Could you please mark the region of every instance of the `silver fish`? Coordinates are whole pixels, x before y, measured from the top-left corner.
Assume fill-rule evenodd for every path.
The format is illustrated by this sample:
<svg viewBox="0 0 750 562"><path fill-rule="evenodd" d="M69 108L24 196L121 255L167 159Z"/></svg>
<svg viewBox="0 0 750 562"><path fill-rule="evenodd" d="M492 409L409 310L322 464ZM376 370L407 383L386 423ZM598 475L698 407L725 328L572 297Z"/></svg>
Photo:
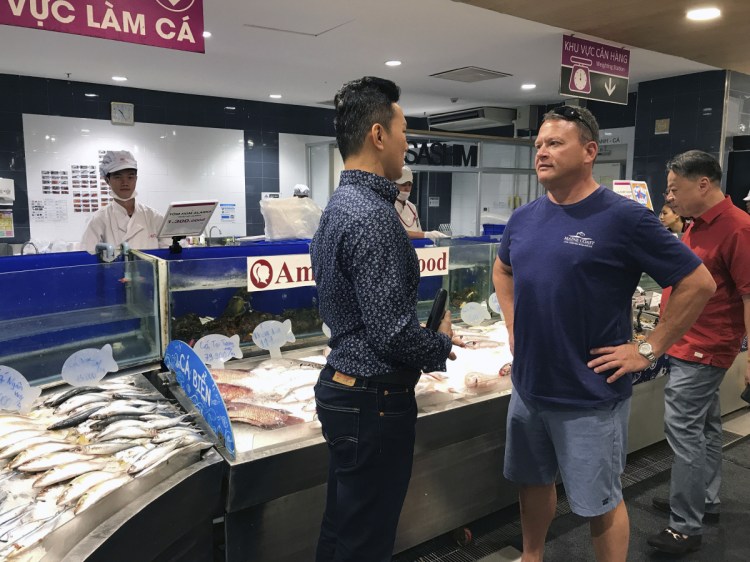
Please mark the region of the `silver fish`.
<svg viewBox="0 0 750 562"><path fill-rule="evenodd" d="M30 509L30 505L21 505L14 508L8 510L0 514L0 527L6 526L7 524L17 520L23 515Z"/></svg>
<svg viewBox="0 0 750 562"><path fill-rule="evenodd" d="M56 433L49 432L45 432L42 434L24 439L5 448L0 454L0 459L7 458L13 458L20 453L33 446L42 443L49 443L53 442L60 443L66 443L65 439Z"/></svg>
<svg viewBox="0 0 750 562"><path fill-rule="evenodd" d="M158 444L165 443L174 439L189 435L197 435L199 430L187 428L171 428L164 431L159 432L152 440L153 443Z"/></svg>
<svg viewBox="0 0 750 562"><path fill-rule="evenodd" d="M87 444L82 446L77 449L80 453L91 455L111 455L129 448L144 444L148 441L144 439L129 439L121 441L115 440Z"/></svg>
<svg viewBox="0 0 750 562"><path fill-rule="evenodd" d="M10 462L9 467L15 469L28 462L52 453L74 449L76 445L72 443L60 442L47 442L31 446L23 452L18 455Z"/></svg>
<svg viewBox="0 0 750 562"><path fill-rule="evenodd" d="M129 426L127 427L119 427L112 431L107 431L103 432L97 437L96 441L101 442L120 439L131 439L152 438L156 436L157 432L156 430L135 426Z"/></svg>
<svg viewBox="0 0 750 562"><path fill-rule="evenodd" d="M144 469L136 474L136 478L142 477L157 468L161 465L166 464L175 456L182 456L189 455L202 449L206 448L205 443L194 443L181 448L176 448L170 452L158 462Z"/></svg>
<svg viewBox="0 0 750 562"><path fill-rule="evenodd" d="M173 441L178 449L180 448L197 445L203 449L207 449L213 446L213 444L200 435L196 434L189 434L178 438Z"/></svg>
<svg viewBox="0 0 750 562"><path fill-rule="evenodd" d="M44 538L54 530L60 522L62 514L58 514L43 522L37 527L21 537L14 540L1 554L8 559L22 554L38 544ZM34 527L30 523L29 527Z"/></svg>
<svg viewBox="0 0 750 562"><path fill-rule="evenodd" d="M65 488L64 492L57 501L58 505L63 505L75 503L88 490L94 486L101 483L112 479L116 474L111 471L94 471L83 474L73 479Z"/></svg>
<svg viewBox="0 0 750 562"><path fill-rule="evenodd" d="M45 432L43 428L38 428L36 429L21 429L8 434L0 440L0 450L5 448L21 440L32 437L43 435Z"/></svg>
<svg viewBox="0 0 750 562"><path fill-rule="evenodd" d="M55 414L59 415L68 413L80 407L90 403L103 401L108 402L112 400L111 396L105 393L95 392L75 396L64 402L55 409Z"/></svg>
<svg viewBox="0 0 750 562"><path fill-rule="evenodd" d="M18 431L22 430L39 429L44 429L44 426L40 425L40 423L29 420L25 420L23 421L13 421L6 424L0 426L0 437L4 437L9 434Z"/></svg>
<svg viewBox="0 0 750 562"><path fill-rule="evenodd" d="M154 464L158 464L162 460L172 451L177 448L177 443L176 440L161 445L139 457L131 463L131 465L127 470L128 474L134 474L143 470Z"/></svg>
<svg viewBox="0 0 750 562"><path fill-rule="evenodd" d="M70 463L80 461L90 460L94 458L90 455L86 455L70 451L62 451L49 454L43 457L39 458L17 467L17 470L24 472L40 472L52 469L60 465L64 465Z"/></svg>
<svg viewBox="0 0 750 562"><path fill-rule="evenodd" d="M103 497L131 481L131 476L123 475L100 483L90 488L81 496L76 505L74 512L77 515L84 511L103 498Z"/></svg>
<svg viewBox="0 0 750 562"><path fill-rule="evenodd" d="M174 427L181 426L188 420L193 418L190 414L186 414L178 417L172 418L167 418L151 420L147 422L147 426L152 429L159 430L159 431Z"/></svg>
<svg viewBox="0 0 750 562"><path fill-rule="evenodd" d="M139 393L131 392L127 393L121 392L117 392L113 394L113 398L120 400L135 400L153 402L165 402L168 400L162 394L158 393Z"/></svg>
<svg viewBox="0 0 750 562"><path fill-rule="evenodd" d="M102 409L102 406L98 405L92 407L88 407L82 411L68 417L58 422L54 423L46 428L49 430L61 429L74 427L87 420L96 412Z"/></svg>
<svg viewBox="0 0 750 562"><path fill-rule="evenodd" d="M466 349L487 349L500 347L506 344L488 339L473 339L464 342Z"/></svg>
<svg viewBox="0 0 750 562"><path fill-rule="evenodd" d="M57 407L74 396L86 393L97 392L101 390L99 387L91 386L82 386L80 387L70 388L51 396L44 401L44 405L52 407Z"/></svg>
<svg viewBox="0 0 750 562"><path fill-rule="evenodd" d="M144 414L153 412L156 408L155 403L147 403L147 405L141 406L134 406L128 401L115 401L93 414L91 417L95 419L103 419L111 415L134 414Z"/></svg>
<svg viewBox="0 0 750 562"><path fill-rule="evenodd" d="M112 470L116 470L118 466L112 461L108 461L104 459L88 460L70 462L47 471L35 480L32 486L35 488L44 488L51 485L66 481L86 473L94 471L102 470L109 466Z"/></svg>
<svg viewBox="0 0 750 562"><path fill-rule="evenodd" d="M150 442L145 444L129 448L114 454L113 456L117 459L129 464L142 455L156 447L154 444Z"/></svg>

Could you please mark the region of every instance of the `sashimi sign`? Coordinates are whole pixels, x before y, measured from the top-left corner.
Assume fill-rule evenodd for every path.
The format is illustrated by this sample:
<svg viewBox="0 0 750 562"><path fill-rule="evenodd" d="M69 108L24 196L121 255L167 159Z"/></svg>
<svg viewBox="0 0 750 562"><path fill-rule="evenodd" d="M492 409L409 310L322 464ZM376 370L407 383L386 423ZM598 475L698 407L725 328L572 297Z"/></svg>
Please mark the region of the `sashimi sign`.
<svg viewBox="0 0 750 562"><path fill-rule="evenodd" d="M68 33L172 49L205 53L203 33L204 27L202 0L111 0L0 0L0 24Z"/></svg>
<svg viewBox="0 0 750 562"><path fill-rule="evenodd" d="M247 285L248 291L261 291L292 288L315 285L311 262L309 254L298 254L296 255L285 255L254 257L247 257ZM449 266L449 248L445 247L421 248L416 249L421 277L447 275Z"/></svg>
<svg viewBox="0 0 750 562"><path fill-rule="evenodd" d="M563 35L560 92L563 95L621 104L628 104L629 61L630 55L629 50L582 39L573 36Z"/></svg>

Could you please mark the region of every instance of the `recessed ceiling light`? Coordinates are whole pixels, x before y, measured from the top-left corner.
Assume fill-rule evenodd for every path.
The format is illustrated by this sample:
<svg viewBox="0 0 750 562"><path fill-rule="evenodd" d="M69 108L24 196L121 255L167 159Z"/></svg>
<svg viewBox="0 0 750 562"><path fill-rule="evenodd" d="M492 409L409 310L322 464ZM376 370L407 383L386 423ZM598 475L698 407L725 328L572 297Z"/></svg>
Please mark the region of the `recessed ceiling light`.
<svg viewBox="0 0 750 562"><path fill-rule="evenodd" d="M209 31L204 31L202 35L203 35L204 38L208 38L212 37L212 33Z"/></svg>
<svg viewBox="0 0 750 562"><path fill-rule="evenodd" d="M81 133L90 133L90 130L88 129L81 129Z"/></svg>
<svg viewBox="0 0 750 562"><path fill-rule="evenodd" d="M236 107L234 106L225 106L224 109L228 111L232 111L236 110Z"/></svg>
<svg viewBox="0 0 750 562"><path fill-rule="evenodd" d="M269 97L273 99L281 99L282 97L282 95L280 94L270 94Z"/></svg>
<svg viewBox="0 0 750 562"><path fill-rule="evenodd" d="M98 94L92 93L84 93L85 97L92 98L98 97Z"/></svg>
<svg viewBox="0 0 750 562"><path fill-rule="evenodd" d="M715 19L721 16L721 12L718 8L714 7L706 7L704 8L695 9L687 11L687 18L694 21L705 21Z"/></svg>
<svg viewBox="0 0 750 562"><path fill-rule="evenodd" d="M530 83L526 83L528 84L523 84L521 87L521 89L526 90L532 90L536 88L536 84Z"/></svg>
<svg viewBox="0 0 750 562"><path fill-rule="evenodd" d="M387 66L396 67L394 66L399 66L403 63L401 61L397 60L388 60L390 61L386 61L385 64Z"/></svg>
<svg viewBox="0 0 750 562"><path fill-rule="evenodd" d="M112 80L115 81L120 82L127 81L127 77L121 76L112 76Z"/></svg>

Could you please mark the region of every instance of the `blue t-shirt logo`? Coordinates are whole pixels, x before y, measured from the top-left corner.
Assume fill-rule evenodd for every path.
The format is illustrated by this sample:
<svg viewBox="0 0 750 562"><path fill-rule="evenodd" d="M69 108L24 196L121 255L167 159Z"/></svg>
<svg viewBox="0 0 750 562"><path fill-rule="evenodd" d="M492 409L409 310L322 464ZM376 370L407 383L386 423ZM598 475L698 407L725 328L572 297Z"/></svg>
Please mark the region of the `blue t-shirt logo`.
<svg viewBox="0 0 750 562"><path fill-rule="evenodd" d="M569 235L564 238L564 243L569 244L590 248L594 246L595 242L592 238L586 236L585 232L578 232L574 235Z"/></svg>

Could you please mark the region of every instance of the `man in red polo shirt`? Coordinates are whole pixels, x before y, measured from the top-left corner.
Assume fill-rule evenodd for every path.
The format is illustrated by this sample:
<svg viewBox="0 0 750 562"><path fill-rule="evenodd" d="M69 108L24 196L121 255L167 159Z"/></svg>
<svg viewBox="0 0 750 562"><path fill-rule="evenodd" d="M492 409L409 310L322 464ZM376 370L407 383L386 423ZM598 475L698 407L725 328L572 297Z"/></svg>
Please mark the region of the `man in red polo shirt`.
<svg viewBox="0 0 750 562"><path fill-rule="evenodd" d="M668 173L667 202L679 216L694 216L694 221L682 238L683 242L700 257L714 278L717 289L690 330L668 350L671 366L671 373L665 389L665 434L674 453L669 499L653 498L653 507L670 513L669 527L647 539L652 548L674 554L683 554L700 548L703 522L710 523L719 521L719 497L722 439L719 396L719 386L725 373L737 357L743 337L750 329L750 215L734 206L721 190L722 171L716 159L704 152L693 150L674 157L667 165ZM668 287L662 295L662 311L666 307L671 291ZM745 379L750 383L750 362L746 368ZM661 321L670 322L666 315Z"/></svg>

